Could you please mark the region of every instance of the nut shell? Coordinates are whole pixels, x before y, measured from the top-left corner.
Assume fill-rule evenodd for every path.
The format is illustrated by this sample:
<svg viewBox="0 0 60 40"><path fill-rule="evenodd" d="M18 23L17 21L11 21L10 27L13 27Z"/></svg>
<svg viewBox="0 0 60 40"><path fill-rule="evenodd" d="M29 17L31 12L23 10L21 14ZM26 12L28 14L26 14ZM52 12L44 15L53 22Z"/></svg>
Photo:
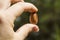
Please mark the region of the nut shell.
<svg viewBox="0 0 60 40"><path fill-rule="evenodd" d="M30 16L30 23L35 24L39 23L38 22L38 17L37 13L31 13Z"/></svg>

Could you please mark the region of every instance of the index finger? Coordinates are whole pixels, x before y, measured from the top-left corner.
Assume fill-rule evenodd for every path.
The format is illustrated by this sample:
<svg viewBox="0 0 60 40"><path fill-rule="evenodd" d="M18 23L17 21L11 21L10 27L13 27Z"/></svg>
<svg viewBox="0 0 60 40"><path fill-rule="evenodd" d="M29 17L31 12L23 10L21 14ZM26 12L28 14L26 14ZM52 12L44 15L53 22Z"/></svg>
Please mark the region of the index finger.
<svg viewBox="0 0 60 40"><path fill-rule="evenodd" d="M12 5L13 4L19 2L24 2L24 0L11 0Z"/></svg>
<svg viewBox="0 0 60 40"><path fill-rule="evenodd" d="M4 10L8 8L10 5L10 0L0 0L0 10Z"/></svg>

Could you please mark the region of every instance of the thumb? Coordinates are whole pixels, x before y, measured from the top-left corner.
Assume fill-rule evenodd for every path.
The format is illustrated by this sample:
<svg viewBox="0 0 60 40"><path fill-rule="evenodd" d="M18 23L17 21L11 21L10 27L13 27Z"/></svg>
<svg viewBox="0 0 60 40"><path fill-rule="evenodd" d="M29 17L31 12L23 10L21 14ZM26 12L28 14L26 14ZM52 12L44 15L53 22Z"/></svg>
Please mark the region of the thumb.
<svg viewBox="0 0 60 40"><path fill-rule="evenodd" d="M16 31L16 35L17 33L19 37L18 39L20 39L24 40L28 35L31 31L38 32L39 30L38 26L33 24L26 24L24 25Z"/></svg>

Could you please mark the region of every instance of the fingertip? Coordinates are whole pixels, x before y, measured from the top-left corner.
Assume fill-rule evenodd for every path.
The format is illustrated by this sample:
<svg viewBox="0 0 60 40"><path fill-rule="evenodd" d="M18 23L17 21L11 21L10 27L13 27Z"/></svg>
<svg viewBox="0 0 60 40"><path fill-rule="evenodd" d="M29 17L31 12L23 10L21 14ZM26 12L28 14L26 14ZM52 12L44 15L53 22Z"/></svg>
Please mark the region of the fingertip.
<svg viewBox="0 0 60 40"><path fill-rule="evenodd" d="M33 29L34 32L38 32L39 30L40 29L36 26L34 26Z"/></svg>
<svg viewBox="0 0 60 40"><path fill-rule="evenodd" d="M38 11L38 10L35 6L31 8L31 13L37 13Z"/></svg>
<svg viewBox="0 0 60 40"><path fill-rule="evenodd" d="M34 13L38 12L38 8L35 6L32 7L33 11L34 12L36 12Z"/></svg>
<svg viewBox="0 0 60 40"><path fill-rule="evenodd" d="M38 10L35 6L35 12L38 12Z"/></svg>

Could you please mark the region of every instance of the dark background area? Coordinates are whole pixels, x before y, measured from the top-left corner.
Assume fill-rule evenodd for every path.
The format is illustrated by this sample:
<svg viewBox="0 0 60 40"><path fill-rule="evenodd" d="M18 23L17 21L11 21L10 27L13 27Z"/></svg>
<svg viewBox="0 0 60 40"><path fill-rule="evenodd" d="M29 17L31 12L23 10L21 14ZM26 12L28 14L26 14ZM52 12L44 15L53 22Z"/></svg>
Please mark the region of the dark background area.
<svg viewBox="0 0 60 40"><path fill-rule="evenodd" d="M39 10L37 14L38 14L39 20L39 21L37 25L39 26L40 30L40 31L36 33L37 32L34 32L30 33L26 39L27 40L60 40L60 0L24 0L27 2L33 3L38 9ZM27 13L24 12L21 16L17 18L15 22L15 26L14 30L16 31L19 27L25 24L29 23L29 14L31 13L25 12Z"/></svg>

